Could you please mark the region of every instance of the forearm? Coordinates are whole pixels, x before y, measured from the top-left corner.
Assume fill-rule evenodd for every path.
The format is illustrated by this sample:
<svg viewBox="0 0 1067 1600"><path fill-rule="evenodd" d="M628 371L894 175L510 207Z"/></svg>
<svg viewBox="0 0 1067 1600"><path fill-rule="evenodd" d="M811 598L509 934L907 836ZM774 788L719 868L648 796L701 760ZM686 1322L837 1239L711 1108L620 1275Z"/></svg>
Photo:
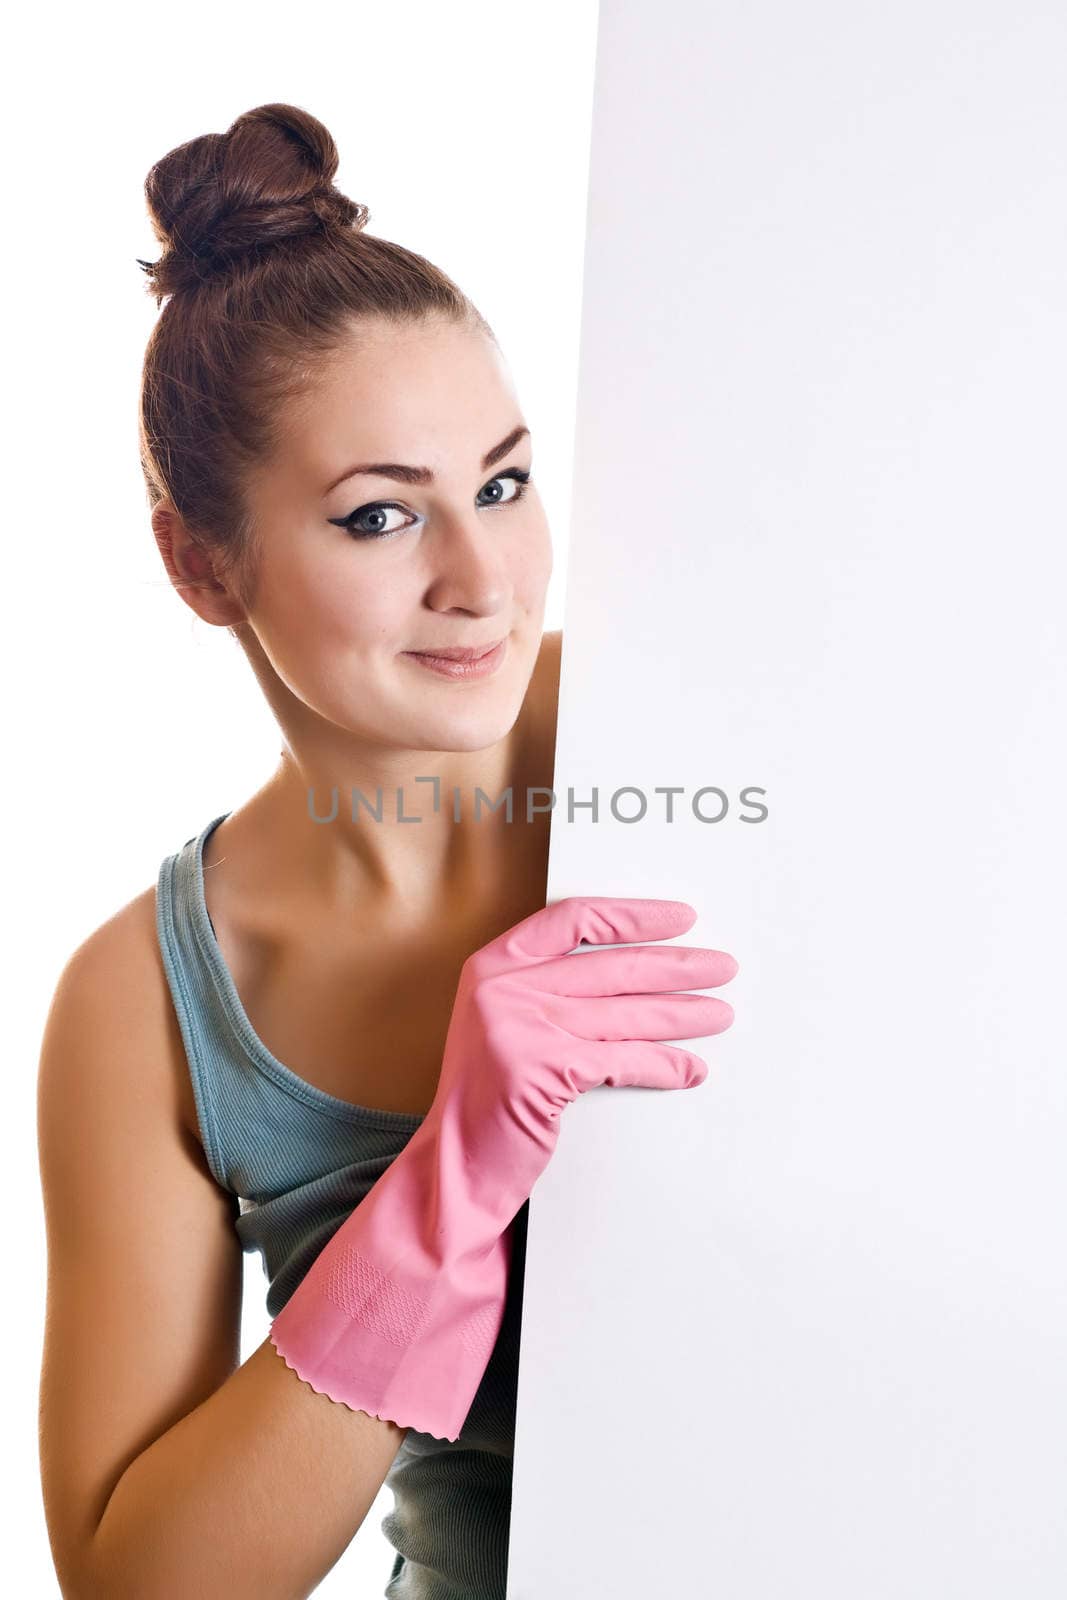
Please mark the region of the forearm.
<svg viewBox="0 0 1067 1600"><path fill-rule="evenodd" d="M77 1587L67 1592L78 1600L186 1600L303 1600L332 1568L364 1520L402 1443L405 1430L311 1391L266 1339L214 1394L158 1438L127 1467L112 1493L88 1549Z"/></svg>

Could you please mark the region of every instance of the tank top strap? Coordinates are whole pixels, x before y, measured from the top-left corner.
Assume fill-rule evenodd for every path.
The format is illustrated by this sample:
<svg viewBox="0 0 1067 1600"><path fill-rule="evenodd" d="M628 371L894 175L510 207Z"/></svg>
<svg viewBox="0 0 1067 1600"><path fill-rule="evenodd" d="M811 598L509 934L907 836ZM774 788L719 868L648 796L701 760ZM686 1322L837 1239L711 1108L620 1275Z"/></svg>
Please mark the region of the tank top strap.
<svg viewBox="0 0 1067 1600"><path fill-rule="evenodd" d="M195 876L202 859L203 844L209 834L230 812L218 816L160 864L156 892L156 921L159 946L186 1053L201 1138L209 1168L219 1185L236 1193L219 1122L219 1099L228 1095L232 1099L233 1083L225 1085L219 1080L232 1077L236 1066L218 996L202 954L197 914Z"/></svg>
<svg viewBox="0 0 1067 1600"><path fill-rule="evenodd" d="M231 812L223 812L161 863L157 881L156 918L160 950L186 1052L198 1122L208 1167L219 1184L240 1198L264 1202L358 1163L362 1176L380 1173L423 1120L418 1114L364 1107L335 1097L304 1080L270 1053L251 1025L221 952L205 901L202 856L208 836Z"/></svg>

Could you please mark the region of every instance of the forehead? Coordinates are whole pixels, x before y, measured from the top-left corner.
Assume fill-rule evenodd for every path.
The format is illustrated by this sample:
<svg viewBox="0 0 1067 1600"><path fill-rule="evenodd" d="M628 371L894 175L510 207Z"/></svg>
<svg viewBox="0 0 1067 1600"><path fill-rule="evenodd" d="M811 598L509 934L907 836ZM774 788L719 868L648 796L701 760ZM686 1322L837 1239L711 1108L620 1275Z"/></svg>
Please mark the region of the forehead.
<svg viewBox="0 0 1067 1600"><path fill-rule="evenodd" d="M398 326L360 324L315 371L303 393L289 411L279 438L279 464L323 486L356 461L397 461L441 472L467 471L520 417L509 373L495 343L481 329L436 321Z"/></svg>

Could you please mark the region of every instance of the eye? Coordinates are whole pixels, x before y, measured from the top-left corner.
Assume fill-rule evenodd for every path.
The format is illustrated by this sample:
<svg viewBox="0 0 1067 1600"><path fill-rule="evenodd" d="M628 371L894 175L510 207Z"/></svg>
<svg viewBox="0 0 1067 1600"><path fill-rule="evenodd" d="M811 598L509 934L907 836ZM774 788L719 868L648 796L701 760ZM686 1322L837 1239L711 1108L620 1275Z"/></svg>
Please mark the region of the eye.
<svg viewBox="0 0 1067 1600"><path fill-rule="evenodd" d="M390 513L404 514L404 507L392 502L370 502L342 518L328 518L329 522L346 530L354 537L371 539L389 537L418 520L412 517L407 524L390 527L387 522Z"/></svg>
<svg viewBox="0 0 1067 1600"><path fill-rule="evenodd" d="M343 529L356 539L384 539L389 538L418 522L418 517L406 512L406 508L396 502L376 501L366 504L341 518L328 518L328 522ZM478 506L498 506L517 503L522 498L531 479L531 471L516 468L507 470L491 479L479 492ZM392 528L388 524L388 515L392 512L408 516L408 521ZM514 493L504 496L501 486L509 482L514 482ZM487 494L491 495L488 500L480 499Z"/></svg>
<svg viewBox="0 0 1067 1600"><path fill-rule="evenodd" d="M480 493L484 495L495 486L503 484L509 481L514 481L515 492L504 499L498 494L487 502L492 505L514 503L521 499L526 491L526 487L531 477L530 472L517 469L510 469L491 480Z"/></svg>

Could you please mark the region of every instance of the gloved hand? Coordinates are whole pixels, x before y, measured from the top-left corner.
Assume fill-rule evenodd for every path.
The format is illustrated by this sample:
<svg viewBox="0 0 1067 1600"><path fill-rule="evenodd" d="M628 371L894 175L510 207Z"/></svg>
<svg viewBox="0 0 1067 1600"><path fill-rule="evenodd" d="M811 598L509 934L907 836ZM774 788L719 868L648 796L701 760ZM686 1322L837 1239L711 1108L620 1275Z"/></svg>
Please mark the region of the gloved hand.
<svg viewBox="0 0 1067 1600"><path fill-rule="evenodd" d="M688 946L636 947L584 954L575 947L671 938L692 926L697 912L683 902L636 898L569 897L538 910L468 957L460 973L433 1104L409 1142L328 1241L270 1327L270 1341L289 1366L318 1392L377 1417L453 1442L458 1437L499 1333L507 1285L512 1222L553 1153L563 1107L596 1085L688 1088L704 1081L708 1070L699 1055L659 1041L717 1034L732 1024L733 1009L721 999L675 991L721 985L739 969L725 952Z"/></svg>

